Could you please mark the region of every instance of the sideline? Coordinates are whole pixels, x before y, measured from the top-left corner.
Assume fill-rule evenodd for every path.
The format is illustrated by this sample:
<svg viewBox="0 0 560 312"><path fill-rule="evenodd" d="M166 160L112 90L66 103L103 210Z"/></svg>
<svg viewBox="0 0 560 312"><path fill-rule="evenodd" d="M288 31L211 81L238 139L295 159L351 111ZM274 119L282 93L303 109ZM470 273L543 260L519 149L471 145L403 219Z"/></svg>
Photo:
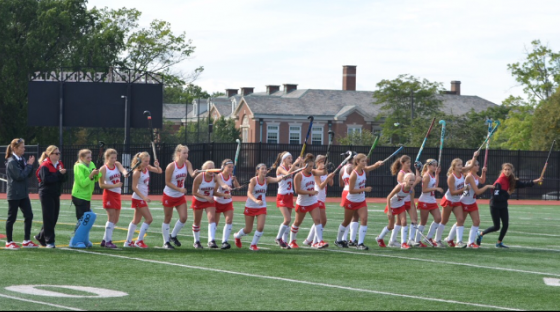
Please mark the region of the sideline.
<svg viewBox="0 0 560 312"><path fill-rule="evenodd" d="M88 311L76 308L69 307L43 302L16 297L0 294L0 297L16 300L22 301L25 302L38 304L45 305L61 309L64 309L74 311Z"/></svg>

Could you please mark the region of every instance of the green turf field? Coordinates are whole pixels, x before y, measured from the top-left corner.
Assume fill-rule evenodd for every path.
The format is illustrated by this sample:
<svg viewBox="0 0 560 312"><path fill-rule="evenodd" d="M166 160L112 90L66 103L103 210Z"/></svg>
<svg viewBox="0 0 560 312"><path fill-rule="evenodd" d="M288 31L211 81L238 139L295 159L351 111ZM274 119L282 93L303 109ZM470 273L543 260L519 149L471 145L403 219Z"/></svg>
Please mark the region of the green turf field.
<svg viewBox="0 0 560 312"><path fill-rule="evenodd" d="M234 245L232 250L193 250L191 229L192 215L180 235L183 247L173 251L153 248L162 246L161 229L163 210L153 203L154 221L146 239L149 249L105 250L97 245L83 252L61 247L67 245L75 223L75 213L68 201L63 201L57 233L57 248L13 251L0 250L0 310L513 310L557 310L560 306L560 287L550 286L544 282L560 285L560 206L510 207L511 219L510 230L504 242L513 248L506 250L494 249L496 234L486 236L481 249L415 249L405 250L377 247L374 240L386 223L382 205L370 205L370 220L366 243L371 249L365 252L334 247L336 231L342 218L342 209L336 204L327 204L329 222L325 231L325 240L332 244L327 250L300 249L296 250L281 250L273 244L282 216L276 208L270 207L260 252L248 251L251 235L244 238L244 249L238 249ZM124 209L113 238L121 247L133 213L132 209ZM97 201L92 203L98 216L91 238L94 243L100 243L107 217ZM79 289L54 288L63 285L110 289L113 296L122 291L126 296L102 298ZM23 285L45 285L34 289L50 291L51 296L26 294L5 288ZM233 232L244 226L243 203L237 203ZM35 219L32 235L38 234L41 224L41 209L38 201L33 201ZM4 234L7 203L4 199L0 204L0 233ZM24 238L21 214L14 230L14 238L18 243ZM491 225L488 208L481 207L482 230ZM306 237L311 223L309 218L300 228L298 243ZM201 235L206 245L207 224L203 221ZM219 244L224 220L216 232ZM469 219L465 225L465 241L471 224ZM123 202L123 207L128 207L131 202ZM171 227L178 218L176 212Z"/></svg>

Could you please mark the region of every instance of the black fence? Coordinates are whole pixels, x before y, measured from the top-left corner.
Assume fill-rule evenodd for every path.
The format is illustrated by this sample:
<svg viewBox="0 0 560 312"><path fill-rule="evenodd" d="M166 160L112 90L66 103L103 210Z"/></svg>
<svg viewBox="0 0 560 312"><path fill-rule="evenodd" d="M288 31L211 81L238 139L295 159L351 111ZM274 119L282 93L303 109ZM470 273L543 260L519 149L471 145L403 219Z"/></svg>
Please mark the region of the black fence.
<svg viewBox="0 0 560 312"><path fill-rule="evenodd" d="M517 176L522 180L531 180L539 177L547 157L548 151L524 151L490 150L488 163L487 184L495 182L500 173L502 163L508 162L515 166ZM237 177L240 182L245 182L255 175L256 164L263 163L270 167L274 162L278 154L283 151L289 151L296 158L300 153L301 145L250 143L243 142L237 168ZM556 151L551 154L543 185L519 190L511 197L514 199L544 199L555 200L559 199L560 189L560 152ZM222 161L227 158L234 159L237 143L210 143L189 145L189 159L195 168L200 168L205 161L213 160L218 168ZM367 184L372 187L372 192L368 193L367 197L386 197L396 185L396 178L390 174L390 166L394 159L390 159L386 165L377 170L370 172ZM85 148L92 150L93 160L99 168L100 161L98 146L89 146L67 146L62 149L62 160L67 168L70 175L70 181L64 187L64 193L71 193L73 177L73 165L77 160L78 151ZM442 157L443 170L440 177L440 186L447 190L446 179L446 173L453 158L460 158L466 161L472 158L474 150L456 149L444 149ZM370 146L331 146L329 160L338 165L345 157L340 155L348 150L365 153L369 152ZM175 145L162 144L157 147L157 155L164 170L166 165L172 161ZM161 194L165 185L164 175L152 174L150 184L150 194ZM384 159L395 151L396 147L376 147L370 159L371 163ZM437 158L439 150L435 148L425 148L421 158L423 162L429 158ZM25 158L32 155L38 156L47 146L27 146ZM150 145L130 145L130 151L132 155L142 151L153 152ZM336 197L341 195L342 189L338 184L338 176L334 186L327 189L328 196ZM315 154L325 154L327 146L315 145L309 145L306 151ZM419 148L405 148L398 156L405 154L415 158ZM37 192L37 181L34 175L29 182L31 192ZM5 163L0 161L0 179L5 177ZM274 196L277 190L277 185L269 185L268 194ZM105 146L105 149L114 148L121 153L124 145L115 146ZM188 178L187 183L187 188L191 194L192 179ZM234 195L245 195L247 190L234 191ZM123 194L131 194L131 187L123 188ZM0 192L5 192L5 183L0 181ZM484 160L484 149L479 157L479 162ZM97 186L94 194L101 194L101 190ZM489 192L479 198L489 198ZM5 146L0 146L1 152L5 151ZM416 190L418 195L421 190L419 185ZM438 198L444 194L437 194Z"/></svg>

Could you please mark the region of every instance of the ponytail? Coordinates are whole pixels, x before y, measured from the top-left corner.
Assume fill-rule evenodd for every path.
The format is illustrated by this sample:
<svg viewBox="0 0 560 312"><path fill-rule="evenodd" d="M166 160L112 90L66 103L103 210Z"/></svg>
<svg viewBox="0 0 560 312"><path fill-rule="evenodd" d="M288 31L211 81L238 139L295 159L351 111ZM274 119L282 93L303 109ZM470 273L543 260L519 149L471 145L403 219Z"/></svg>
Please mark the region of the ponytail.
<svg viewBox="0 0 560 312"><path fill-rule="evenodd" d="M411 160L410 156L404 155L395 160L394 162L391 166L391 172L393 176L396 176L402 168L404 163Z"/></svg>
<svg viewBox="0 0 560 312"><path fill-rule="evenodd" d="M13 152L17 147L18 149L20 145L25 143L26 142L22 139L21 138L17 139L13 139L6 149L5 159L7 160L11 157L13 156Z"/></svg>
<svg viewBox="0 0 560 312"><path fill-rule="evenodd" d="M273 165L272 165L270 169L272 170L277 168L282 162L284 155L290 152L285 151L280 153L279 153L276 160Z"/></svg>
<svg viewBox="0 0 560 312"><path fill-rule="evenodd" d="M38 161L39 165L44 162L45 159L51 155L54 151L58 149L58 147L54 145L51 145L44 151Z"/></svg>

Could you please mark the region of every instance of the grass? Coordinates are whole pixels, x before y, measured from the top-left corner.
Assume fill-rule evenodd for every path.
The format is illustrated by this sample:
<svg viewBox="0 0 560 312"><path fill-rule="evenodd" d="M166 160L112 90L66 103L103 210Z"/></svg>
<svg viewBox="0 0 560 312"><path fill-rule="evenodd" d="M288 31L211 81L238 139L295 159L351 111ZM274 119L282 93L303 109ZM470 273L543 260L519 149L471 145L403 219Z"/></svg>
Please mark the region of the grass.
<svg viewBox="0 0 560 312"><path fill-rule="evenodd" d="M259 252L251 252L247 248L252 235L244 237L244 249L218 250L193 250L191 229L192 215L179 236L184 246L173 251L156 248L162 246L161 229L163 213L157 202L152 204L154 221L146 239L150 249L106 250L96 246L86 251L71 250L63 247L69 240L75 225L75 213L68 200L63 202L57 232L57 250L43 249L13 251L0 250L0 306L2 310L66 310L49 304L84 310L497 310L505 309L556 310L560 304L560 287L546 286L542 278L560 278L559 206L510 206L511 225L505 243L513 247L507 251L493 248L498 235L492 234L485 238L481 249L379 249L374 240L386 223L382 205L370 205L370 219L366 245L370 245L370 251L360 252L354 249L340 249L333 246L337 228L342 218L342 209L336 204L327 204L329 221L324 238L332 244L326 251L303 248L296 250L282 250L274 245L274 239L282 219L281 213L271 205ZM124 292L129 296L116 298L62 298L22 294L4 289L16 285L69 285L95 287ZM100 202L92 202L98 219L91 233L92 242L99 243L102 239L106 217ZM113 238L121 247L133 213L132 209L124 209ZM235 203L234 233L244 225L243 203ZM33 236L39 231L41 224L40 202L33 200L34 213ZM20 243L23 238L23 225L21 213L14 229L14 239ZM488 207L481 207L481 229L491 225ZM79 291L45 286L41 289L76 295L92 295ZM309 217L300 228L299 243L307 236L311 222ZM0 203L0 220L7 216L7 202ZM201 232L206 244L207 224L203 221ZM0 233L5 233L5 222L0 222ZM217 232L219 244L224 220ZM467 220L465 238L471 223ZM25 303L14 298L35 301ZM125 201L122 207L128 207L130 203ZM172 225L178 219L175 213Z"/></svg>

